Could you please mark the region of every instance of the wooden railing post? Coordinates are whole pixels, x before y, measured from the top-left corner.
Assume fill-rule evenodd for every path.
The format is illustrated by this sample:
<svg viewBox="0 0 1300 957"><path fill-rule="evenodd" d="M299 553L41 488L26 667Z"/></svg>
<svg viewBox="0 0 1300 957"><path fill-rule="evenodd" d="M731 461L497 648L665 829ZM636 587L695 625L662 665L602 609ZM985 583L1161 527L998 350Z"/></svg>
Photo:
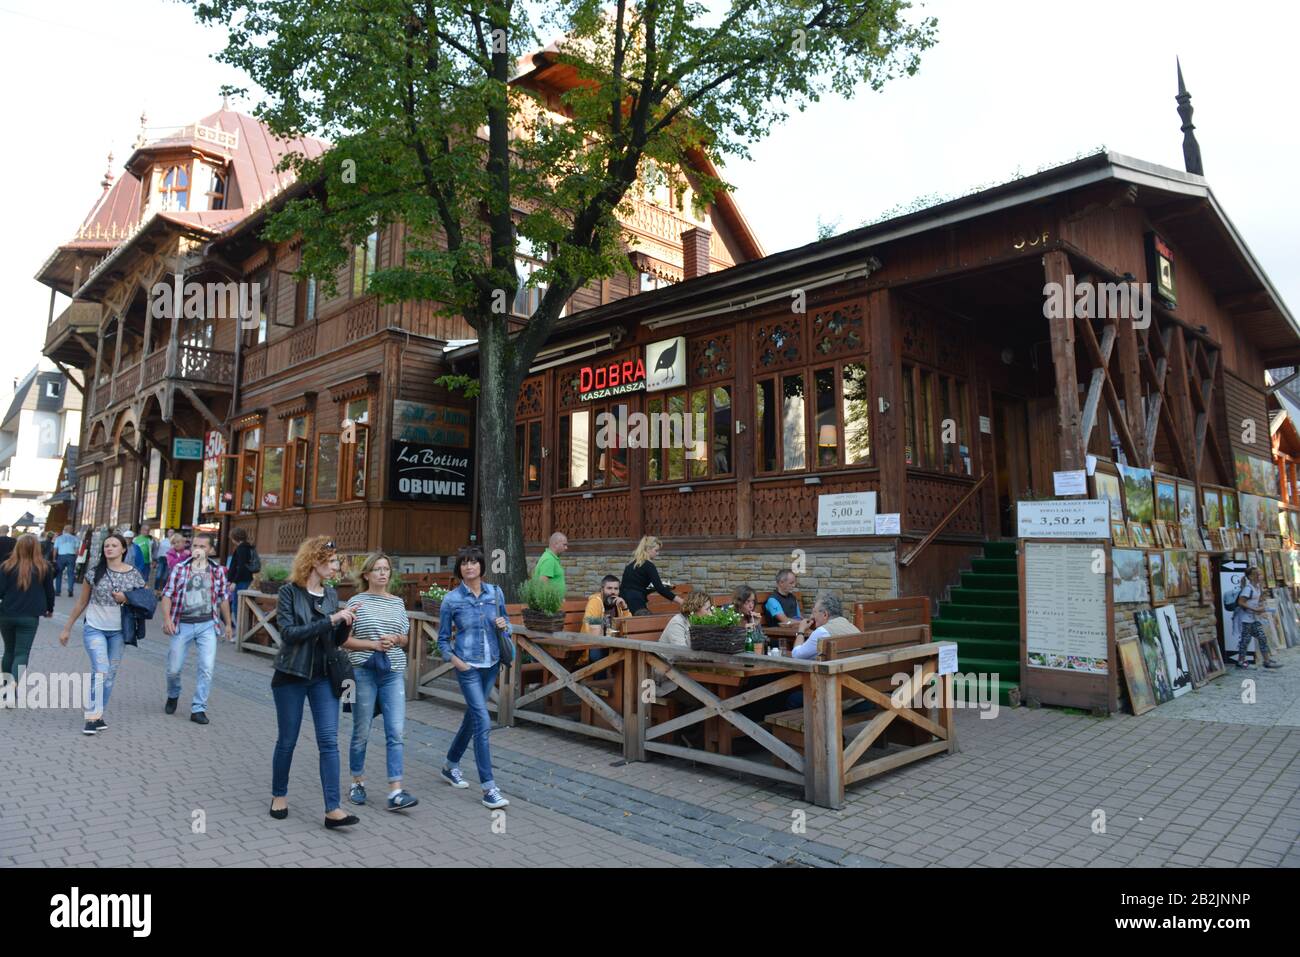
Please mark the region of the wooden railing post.
<svg viewBox="0 0 1300 957"><path fill-rule="evenodd" d="M236 620L236 650L242 652L245 637L248 627L250 615L246 604L249 598L241 591L237 597Z"/></svg>
<svg viewBox="0 0 1300 957"><path fill-rule="evenodd" d="M642 702L642 686L648 675L645 653L639 650L625 649L623 667L623 691L624 757L628 762L645 760L646 711L651 706Z"/></svg>
<svg viewBox="0 0 1300 957"><path fill-rule="evenodd" d="M805 799L819 806L837 809L844 805L843 741L841 728L840 679L839 674L827 674L814 671L804 675L805 765Z"/></svg>

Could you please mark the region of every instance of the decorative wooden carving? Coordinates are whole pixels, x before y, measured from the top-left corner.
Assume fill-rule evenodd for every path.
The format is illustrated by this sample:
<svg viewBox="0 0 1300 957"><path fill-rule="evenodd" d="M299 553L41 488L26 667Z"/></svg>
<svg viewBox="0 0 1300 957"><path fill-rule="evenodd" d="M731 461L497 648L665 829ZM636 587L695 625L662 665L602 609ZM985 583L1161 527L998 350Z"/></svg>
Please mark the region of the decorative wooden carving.
<svg viewBox="0 0 1300 957"><path fill-rule="evenodd" d="M799 535L815 537L817 526L817 498L819 494L833 494L857 491L880 491L878 478L859 475L845 476L826 475L821 485L805 485L801 478L795 483L755 483L752 489L753 533L754 537Z"/></svg>
<svg viewBox="0 0 1300 957"><path fill-rule="evenodd" d="M783 368L804 363L806 355L805 335L806 327L805 316L798 314L792 314L767 321L760 324L756 334L754 353L756 371L764 371Z"/></svg>
<svg viewBox="0 0 1300 957"><path fill-rule="evenodd" d="M972 482L951 480L909 472L907 478L906 514L905 527L910 530L926 531L938 524L969 489ZM969 501L947 525L945 531L957 534L979 535L983 533L978 495Z"/></svg>
<svg viewBox="0 0 1300 957"><path fill-rule="evenodd" d="M552 498L553 527L564 529L570 541L622 540L625 536L628 520L629 496L628 492L596 494L589 500L576 495Z"/></svg>
<svg viewBox="0 0 1300 957"><path fill-rule="evenodd" d="M578 393L580 382L578 369L572 369L556 374L556 386L558 393L558 406L563 409L579 405Z"/></svg>
<svg viewBox="0 0 1300 957"><path fill-rule="evenodd" d="M734 375L732 335L729 331L714 334L688 340L687 347L688 354L687 365L690 382L701 383L729 378Z"/></svg>
<svg viewBox="0 0 1300 957"><path fill-rule="evenodd" d="M370 297L349 308L344 315L346 341L353 341L372 334L378 329L378 302L374 297Z"/></svg>
<svg viewBox="0 0 1300 957"><path fill-rule="evenodd" d="M516 406L516 419L523 419L542 415L544 410L543 397L544 377L538 376L526 380L522 383Z"/></svg>
<svg viewBox="0 0 1300 957"><path fill-rule="evenodd" d="M295 364L305 361L316 354L316 339L317 323L308 323L302 330L291 336L289 343L289 364Z"/></svg>
<svg viewBox="0 0 1300 957"><path fill-rule="evenodd" d="M339 550L361 551L366 549L368 544L368 508L363 504L340 507L336 510L335 533L336 544Z"/></svg>
<svg viewBox="0 0 1300 957"><path fill-rule="evenodd" d="M863 305L860 299L823 308L814 312L812 320L812 352L815 359L846 354L850 355L863 353L866 349L866 336Z"/></svg>
<svg viewBox="0 0 1300 957"><path fill-rule="evenodd" d="M520 507L522 519L524 542L529 543L541 543L545 537L542 530L542 503L538 501L520 503Z"/></svg>
<svg viewBox="0 0 1300 957"><path fill-rule="evenodd" d="M244 361L243 382L247 384L255 382L265 378L267 365L267 349L263 349L246 355Z"/></svg>
<svg viewBox="0 0 1300 957"><path fill-rule="evenodd" d="M277 517L276 534L276 546L278 552L285 553L294 552L306 537L306 519L305 514L298 514L284 515Z"/></svg>
<svg viewBox="0 0 1300 957"><path fill-rule="evenodd" d="M736 534L736 494L732 486L702 488L690 493L679 493L674 489L662 492L645 492L643 499L644 526L659 536L674 539L684 538L733 539Z"/></svg>

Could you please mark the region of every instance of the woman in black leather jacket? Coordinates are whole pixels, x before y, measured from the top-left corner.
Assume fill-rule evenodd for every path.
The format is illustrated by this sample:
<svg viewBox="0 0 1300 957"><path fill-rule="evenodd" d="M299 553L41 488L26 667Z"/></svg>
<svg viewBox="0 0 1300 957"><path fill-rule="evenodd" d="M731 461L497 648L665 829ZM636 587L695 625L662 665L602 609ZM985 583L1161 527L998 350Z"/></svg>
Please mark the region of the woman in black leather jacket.
<svg viewBox="0 0 1300 957"><path fill-rule="evenodd" d="M326 536L317 536L304 541L295 555L289 582L278 593L277 623L282 644L275 660L272 690L277 712L278 736L274 752L271 817L281 820L288 815L287 799L290 765L302 722L304 702L310 703L319 755L320 774L325 803L325 827L330 828L347 827L360 819L341 810L340 759L338 744L339 700L334 693L326 668L326 658L347 639L354 615L350 609L340 608L335 590L323 582L338 575L339 563L333 542Z"/></svg>

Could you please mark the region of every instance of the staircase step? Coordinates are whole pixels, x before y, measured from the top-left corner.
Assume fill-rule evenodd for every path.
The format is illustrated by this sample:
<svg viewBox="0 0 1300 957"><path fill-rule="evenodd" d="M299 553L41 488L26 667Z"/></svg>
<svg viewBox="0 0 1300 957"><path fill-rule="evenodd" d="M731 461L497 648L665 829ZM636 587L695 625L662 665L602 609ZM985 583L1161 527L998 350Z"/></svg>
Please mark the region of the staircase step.
<svg viewBox="0 0 1300 957"><path fill-rule="evenodd" d="M959 604L979 604L1013 608L1019 608L1019 593L1000 589L992 589L974 588L964 584L950 589L949 601Z"/></svg>
<svg viewBox="0 0 1300 957"><path fill-rule="evenodd" d="M955 639L958 646L959 663L968 659L981 660L994 660L1010 662L1019 661L1020 645L1018 640L1013 642L993 639L960 637Z"/></svg>
<svg viewBox="0 0 1300 957"><path fill-rule="evenodd" d="M988 574L971 571L961 573L961 583L963 587L985 590L1005 591L1015 596L1015 600L1018 601L1018 577L1016 573L1006 574Z"/></svg>
<svg viewBox="0 0 1300 957"><path fill-rule="evenodd" d="M933 636L955 639L963 638L1010 641L1018 644L1020 636L1018 622L966 620L945 617L934 618L931 624Z"/></svg>
<svg viewBox="0 0 1300 957"><path fill-rule="evenodd" d="M998 574L1009 574L1014 576L1018 574L1017 563L1015 559L993 558L974 558L972 562L972 571L977 573Z"/></svg>
<svg viewBox="0 0 1300 957"><path fill-rule="evenodd" d="M1005 541L986 541L984 544L984 556L990 558L1009 558L1014 560L1016 557L1016 542L1013 540Z"/></svg>
<svg viewBox="0 0 1300 957"><path fill-rule="evenodd" d="M1020 617L1019 607L988 604L963 603L959 601L941 602L941 615L943 619L954 620L1014 623L1018 628Z"/></svg>
<svg viewBox="0 0 1300 957"><path fill-rule="evenodd" d="M980 673L997 674L1001 679L1018 682L1020 674L1020 666L1018 660L1011 661L1003 659L981 658L961 656L959 651L959 657L958 670L963 673Z"/></svg>

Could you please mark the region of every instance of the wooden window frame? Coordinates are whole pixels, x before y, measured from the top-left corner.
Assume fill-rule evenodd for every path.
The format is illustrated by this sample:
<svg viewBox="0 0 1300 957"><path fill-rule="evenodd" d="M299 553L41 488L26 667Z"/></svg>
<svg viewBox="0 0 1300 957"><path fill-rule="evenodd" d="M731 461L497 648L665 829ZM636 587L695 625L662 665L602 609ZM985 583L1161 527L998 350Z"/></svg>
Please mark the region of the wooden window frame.
<svg viewBox="0 0 1300 957"><path fill-rule="evenodd" d="M285 497L284 490L286 482L289 448L286 444L264 445L259 451L257 502L257 510L279 510L285 508ZM281 476L278 490L268 490L265 485L265 470L269 457L268 453L278 449L280 453L280 460ZM266 505L265 500L266 491L278 491L278 505Z"/></svg>
<svg viewBox="0 0 1300 957"><path fill-rule="evenodd" d="M79 524L88 524L95 526L99 525L97 518L100 480L101 476L98 472L84 476L81 488L81 506L78 510L79 518Z"/></svg>
<svg viewBox="0 0 1300 957"><path fill-rule="evenodd" d="M377 226L367 234L364 241L355 245L353 251L351 294L354 299L366 295L368 280L376 272L380 231Z"/></svg>
<svg viewBox="0 0 1300 957"><path fill-rule="evenodd" d="M286 468L286 474L290 488L290 500L287 507L297 508L306 506L308 489L310 485L310 440L305 437L291 439L288 445L288 456ZM296 480L298 462L303 464L301 494Z"/></svg>
<svg viewBox="0 0 1300 957"><path fill-rule="evenodd" d="M344 443L340 440L340 472L339 479L340 495L338 501L366 501L369 489L370 425L366 423L355 423L353 427L358 438L364 437L364 442ZM360 496L355 493L356 480L355 458L357 446L364 446L364 463L361 471L362 489ZM346 478L346 495L342 494Z"/></svg>
<svg viewBox="0 0 1300 957"><path fill-rule="evenodd" d="M517 455L519 460L517 464L517 473L520 497L539 496L543 495L543 476L545 464L544 460L538 465L537 490L531 492L528 488L528 467L530 463L529 453L532 447L531 432L533 426L537 426L540 434L543 429L543 418L539 416L532 416L528 418L517 420L516 425L517 432L516 439ZM522 443L518 433L520 429L522 433ZM538 438L539 447L541 442L541 434Z"/></svg>
<svg viewBox="0 0 1300 957"><path fill-rule="evenodd" d="M910 378L911 385L915 464L906 464L904 468L960 477L972 477L974 473L974 451L970 439L974 434L971 428L970 382L968 377L909 359L901 364L902 386L905 390ZM959 410L952 416L958 425L957 448L951 469L944 463L942 435L942 406L938 394L946 378L949 408ZM922 398L922 379L929 375L928 413L932 428L927 434ZM960 450L964 438L971 461L971 471L965 471ZM927 442L933 445L932 457Z"/></svg>
<svg viewBox="0 0 1300 957"><path fill-rule="evenodd" d="M754 376L755 425L754 434L754 475L763 477L824 474L847 470L876 468L876 418L870 402L871 371L868 354L841 357L830 361L809 363ZM850 365L862 366L866 371L868 387L867 427L870 443L867 461L848 463L845 443L844 396L844 368ZM805 384L804 407L805 466L799 469L785 469L783 394L783 379L796 375L802 376ZM834 465L821 465L819 455L816 395L817 374L829 370L832 378L836 436L836 457ZM776 445L775 454L776 470L763 469L762 429L757 413L757 397L764 381L774 382L773 393L777 405L778 426L775 432Z"/></svg>
<svg viewBox="0 0 1300 957"><path fill-rule="evenodd" d="M659 401L665 414L670 398L679 397L683 399L684 415L691 415L691 395L702 391L706 396L705 425L705 471L704 475L692 474L692 464L700 460L686 457L683 478L669 478L665 457L664 475L657 479L650 477L654 452L667 450L651 448L645 459L643 482L647 487L677 486L709 481L734 480L737 476L736 447L734 431L736 419L737 387L734 378L646 394L644 405L649 428L653 431L653 423L650 419L650 402ZM731 442L729 449L731 470L720 474L714 469L715 436L714 425L717 408L714 403L713 391L719 388L730 389L732 423L729 434Z"/></svg>
<svg viewBox="0 0 1300 957"><path fill-rule="evenodd" d="M341 440L341 433L337 431L323 431L317 433L313 457L312 472L313 480L311 486L313 504L331 504L340 502L339 494L341 473L342 453L344 446ZM335 473L335 489L333 497L321 497L319 493L319 479L321 474L320 463L320 455L323 439L328 436L335 436L338 455Z"/></svg>

